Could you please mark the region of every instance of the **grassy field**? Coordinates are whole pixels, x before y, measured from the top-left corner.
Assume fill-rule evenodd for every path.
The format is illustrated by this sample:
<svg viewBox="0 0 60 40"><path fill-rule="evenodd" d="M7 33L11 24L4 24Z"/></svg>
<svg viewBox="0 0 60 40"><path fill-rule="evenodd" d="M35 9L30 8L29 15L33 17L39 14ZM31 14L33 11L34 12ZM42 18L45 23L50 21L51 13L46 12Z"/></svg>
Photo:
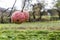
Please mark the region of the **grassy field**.
<svg viewBox="0 0 60 40"><path fill-rule="evenodd" d="M0 24L0 40L60 40L60 20L56 21L52 21L40 22L41 21L37 22L27 22L20 24L10 23L6 24L8 23L4 24Z"/></svg>
<svg viewBox="0 0 60 40"><path fill-rule="evenodd" d="M34 30L3 30L1 31L0 32L0 40L60 40L60 31L46 31Z"/></svg>
<svg viewBox="0 0 60 40"><path fill-rule="evenodd" d="M32 29L44 30L60 30L60 21L52 21L42 22L38 21L40 22L27 22L20 24L9 23L7 24L8 23L4 24L0 24L0 29L15 29L18 30L16 29L20 30L23 29L28 30L26 29L30 29L34 30Z"/></svg>

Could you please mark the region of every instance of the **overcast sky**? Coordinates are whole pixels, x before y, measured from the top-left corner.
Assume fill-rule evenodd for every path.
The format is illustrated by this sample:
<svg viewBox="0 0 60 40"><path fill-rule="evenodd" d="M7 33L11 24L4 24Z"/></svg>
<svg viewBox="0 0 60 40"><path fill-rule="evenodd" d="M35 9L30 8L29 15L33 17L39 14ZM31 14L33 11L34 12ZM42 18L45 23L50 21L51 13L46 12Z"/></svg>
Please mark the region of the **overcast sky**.
<svg viewBox="0 0 60 40"><path fill-rule="evenodd" d="M13 5L15 0L0 0L0 7L6 8L11 7L13 6L11 5ZM48 3L48 6L47 4L45 8L48 9L52 8L53 6L52 2L54 1L52 0L45 0L45 3ZM14 5L18 8L17 9L21 10L22 5L22 3L23 5L22 0L17 0L16 4ZM32 4L37 3L36 0L33 0ZM42 1L44 0L40 0L38 1Z"/></svg>

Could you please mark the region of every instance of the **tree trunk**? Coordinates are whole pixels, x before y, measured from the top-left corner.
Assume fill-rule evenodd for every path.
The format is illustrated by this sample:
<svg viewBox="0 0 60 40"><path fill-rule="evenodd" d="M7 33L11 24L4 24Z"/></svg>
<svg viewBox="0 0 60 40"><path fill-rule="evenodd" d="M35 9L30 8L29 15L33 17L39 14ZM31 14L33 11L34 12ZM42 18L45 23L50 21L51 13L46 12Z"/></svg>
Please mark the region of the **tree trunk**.
<svg viewBox="0 0 60 40"><path fill-rule="evenodd" d="M58 14L59 12L58 16L59 14L59 20L60 18L60 11L58 9Z"/></svg>
<svg viewBox="0 0 60 40"><path fill-rule="evenodd" d="M3 23L3 12L1 15L1 23Z"/></svg>
<svg viewBox="0 0 60 40"><path fill-rule="evenodd" d="M35 12L33 12L33 18L36 19L35 16Z"/></svg>
<svg viewBox="0 0 60 40"><path fill-rule="evenodd" d="M60 20L60 10L56 9L56 10L59 14L58 15Z"/></svg>
<svg viewBox="0 0 60 40"><path fill-rule="evenodd" d="M15 1L11 9L9 17L10 17L9 21L10 21L11 24L11 17L10 16L12 15L12 11L15 5L17 0L15 0Z"/></svg>
<svg viewBox="0 0 60 40"><path fill-rule="evenodd" d="M31 19L29 15L29 22L31 22Z"/></svg>
<svg viewBox="0 0 60 40"><path fill-rule="evenodd" d="M26 0L24 0L23 5L21 12L23 12L25 5Z"/></svg>
<svg viewBox="0 0 60 40"><path fill-rule="evenodd" d="M40 15L39 20L41 20L42 16L42 12L39 12Z"/></svg>

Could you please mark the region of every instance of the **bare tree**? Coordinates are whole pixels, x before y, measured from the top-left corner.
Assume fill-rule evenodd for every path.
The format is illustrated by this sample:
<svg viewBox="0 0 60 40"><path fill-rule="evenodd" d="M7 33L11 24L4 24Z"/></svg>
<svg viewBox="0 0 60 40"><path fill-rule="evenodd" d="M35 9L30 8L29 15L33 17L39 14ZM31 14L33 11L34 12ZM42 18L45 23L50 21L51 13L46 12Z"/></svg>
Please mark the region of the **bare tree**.
<svg viewBox="0 0 60 40"><path fill-rule="evenodd" d="M15 5L17 1L18 0L15 0L15 1L11 9L9 17L12 15L12 12ZM11 17L10 19L10 24L11 22Z"/></svg>
<svg viewBox="0 0 60 40"><path fill-rule="evenodd" d="M11 9L9 17L10 15L11 17L12 11L13 9L17 1L18 0L15 0L15 1Z"/></svg>
<svg viewBox="0 0 60 40"><path fill-rule="evenodd" d="M27 11L29 9L31 0L23 0L23 6L21 11L22 11L27 8Z"/></svg>
<svg viewBox="0 0 60 40"><path fill-rule="evenodd" d="M24 8L26 9L26 7L28 11L29 9L29 7L32 6L30 2L32 2L32 0L24 0L23 2L23 6L21 11L23 12ZM29 17L29 23L31 20L29 15ZM26 4L26 2L27 2L27 3Z"/></svg>
<svg viewBox="0 0 60 40"><path fill-rule="evenodd" d="M25 5L26 0L23 1L23 6L21 11L23 12Z"/></svg>

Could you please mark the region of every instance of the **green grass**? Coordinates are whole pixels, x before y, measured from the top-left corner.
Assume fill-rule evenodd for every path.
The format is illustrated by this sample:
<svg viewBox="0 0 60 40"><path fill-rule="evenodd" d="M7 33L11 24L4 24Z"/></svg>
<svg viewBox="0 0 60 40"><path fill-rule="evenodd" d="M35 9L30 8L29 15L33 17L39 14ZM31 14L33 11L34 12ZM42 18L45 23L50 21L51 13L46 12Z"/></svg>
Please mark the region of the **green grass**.
<svg viewBox="0 0 60 40"><path fill-rule="evenodd" d="M20 29L18 30L23 29L33 29L46 30L60 30L60 21L48 21L46 22L27 22L20 24L13 24L15 23L9 24L11 23L5 24L0 24L0 29L17 29L15 30Z"/></svg>
<svg viewBox="0 0 60 40"><path fill-rule="evenodd" d="M34 30L26 30L22 31L12 30L2 30L4 31L0 31L0 40L60 40L60 31L46 31Z"/></svg>
<svg viewBox="0 0 60 40"><path fill-rule="evenodd" d="M60 20L56 21L52 21L40 22L41 21L37 22L27 22L20 24L10 23L6 24L8 23L4 24L0 24L0 40L60 40Z"/></svg>

